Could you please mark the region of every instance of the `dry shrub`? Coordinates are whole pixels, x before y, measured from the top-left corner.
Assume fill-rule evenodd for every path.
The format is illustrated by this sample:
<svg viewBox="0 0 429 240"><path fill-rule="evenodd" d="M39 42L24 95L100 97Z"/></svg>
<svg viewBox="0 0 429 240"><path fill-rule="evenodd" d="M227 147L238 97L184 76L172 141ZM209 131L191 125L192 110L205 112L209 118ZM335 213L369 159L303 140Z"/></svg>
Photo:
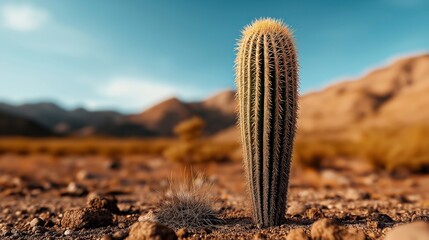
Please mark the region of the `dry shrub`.
<svg viewBox="0 0 429 240"><path fill-rule="evenodd" d="M202 177L190 178L189 182L179 184L175 186L171 184L170 191L166 198L162 200L157 210L154 214L154 220L166 225L176 230L181 228L186 227L192 230L197 230L203 228L211 228L217 226L223 222L218 216L218 213L212 207L213 198L211 194L211 185Z"/></svg>
<svg viewBox="0 0 429 240"><path fill-rule="evenodd" d="M365 131L362 136L359 146L364 158L368 160L376 166L387 169L389 171L393 171L401 169L408 169L417 172L427 172L429 169L429 126L421 125L409 126L399 128L379 129L370 129Z"/></svg>
<svg viewBox="0 0 429 240"><path fill-rule="evenodd" d="M231 155L238 146L240 145L232 143L217 142L201 138L201 134L204 126L204 121L198 117L193 117L178 124L174 129L174 131L181 140L176 144L172 145L164 151L163 155L167 159L174 162L178 162L187 166L199 163L216 162L228 160Z"/></svg>
<svg viewBox="0 0 429 240"><path fill-rule="evenodd" d="M239 148L239 144L229 143L223 143L215 142L208 140L196 140L191 142L181 142L171 146L165 150L163 154L165 158L171 161L181 163L187 165L202 163L215 162L220 162L229 160L233 157L230 156L234 153L235 149Z"/></svg>
<svg viewBox="0 0 429 240"><path fill-rule="evenodd" d="M201 118L197 117L193 117L177 124L174 129L174 133L182 139L182 140L187 141L191 141L195 139L197 139L201 137L203 128L205 124L205 123Z"/></svg>
<svg viewBox="0 0 429 240"><path fill-rule="evenodd" d="M325 163L331 159L337 157L348 157L354 155L354 144L352 141L343 139L344 140L339 139L325 138L318 136L319 137L314 137L298 138L295 143L293 156L294 158L294 162L302 166L317 168L319 168Z"/></svg>

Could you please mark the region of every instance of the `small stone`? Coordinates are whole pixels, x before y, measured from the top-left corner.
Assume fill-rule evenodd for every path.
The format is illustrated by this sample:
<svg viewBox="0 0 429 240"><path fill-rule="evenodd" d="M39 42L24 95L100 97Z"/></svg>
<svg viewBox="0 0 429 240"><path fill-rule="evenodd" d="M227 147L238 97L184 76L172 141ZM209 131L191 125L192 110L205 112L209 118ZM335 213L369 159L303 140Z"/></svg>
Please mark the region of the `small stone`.
<svg viewBox="0 0 429 240"><path fill-rule="evenodd" d="M70 182L67 187L66 192L63 193L63 195L76 196L83 196L87 194L88 192L85 186L78 184L74 182Z"/></svg>
<svg viewBox="0 0 429 240"><path fill-rule="evenodd" d="M115 158L110 161L106 162L106 168L113 170L118 170L122 168L121 160L119 158Z"/></svg>
<svg viewBox="0 0 429 240"><path fill-rule="evenodd" d="M319 219L324 217L324 214L320 208L312 208L308 210L306 216L310 219Z"/></svg>
<svg viewBox="0 0 429 240"><path fill-rule="evenodd" d="M138 220L139 222L143 222L147 221L156 222L156 217L153 211L151 209L147 214L139 216Z"/></svg>
<svg viewBox="0 0 429 240"><path fill-rule="evenodd" d="M309 239L305 232L302 228L297 228L299 229L292 229L287 236L286 240L307 240Z"/></svg>
<svg viewBox="0 0 429 240"><path fill-rule="evenodd" d="M118 222L118 226L120 229L124 229L126 226L126 224L124 222L120 222L119 224Z"/></svg>
<svg viewBox="0 0 429 240"><path fill-rule="evenodd" d="M73 234L74 231L69 229L65 231L64 234L65 236L69 236Z"/></svg>
<svg viewBox="0 0 429 240"><path fill-rule="evenodd" d="M353 201L364 199L368 199L370 198L370 194L369 193L350 188L350 189L347 190L344 197L346 200Z"/></svg>
<svg viewBox="0 0 429 240"><path fill-rule="evenodd" d="M0 224L0 237L6 237L12 234L12 230L11 227L5 224Z"/></svg>
<svg viewBox="0 0 429 240"><path fill-rule="evenodd" d="M263 240L267 239L265 235L261 233L257 233L253 236L253 240Z"/></svg>
<svg viewBox="0 0 429 240"><path fill-rule="evenodd" d="M42 226L46 223L41 219L37 217L35 218L31 221L30 220L30 225L31 227Z"/></svg>
<svg viewBox="0 0 429 240"><path fill-rule="evenodd" d="M74 209L66 211L61 221L61 225L62 227L76 230L84 228L94 228L107 226L113 224L113 216L108 210L104 209L84 208Z"/></svg>
<svg viewBox="0 0 429 240"><path fill-rule="evenodd" d="M125 239L128 235L128 231L123 230L115 232L112 236L115 240L120 240Z"/></svg>
<svg viewBox="0 0 429 240"><path fill-rule="evenodd" d="M81 171L77 172L76 177L77 180L82 181L87 180L91 178L91 175L85 170L79 170Z"/></svg>
<svg viewBox="0 0 429 240"><path fill-rule="evenodd" d="M386 234L385 240L425 240L429 239L429 224L425 222L414 222L412 223L403 225L395 227Z"/></svg>
<svg viewBox="0 0 429 240"><path fill-rule="evenodd" d="M120 211L117 205L117 199L112 196L102 196L96 193L92 193L88 195L87 206L91 208L100 209L106 209L113 213L117 214L121 212Z"/></svg>
<svg viewBox="0 0 429 240"><path fill-rule="evenodd" d="M189 232L187 228L185 227L183 228L182 228L176 231L176 233L177 237L182 238L187 238L189 236Z"/></svg>
<svg viewBox="0 0 429 240"><path fill-rule="evenodd" d="M314 240L333 240L342 239L340 235L340 229L338 225L332 220L324 218L319 220L314 223L313 224L311 228L311 238Z"/></svg>
<svg viewBox="0 0 429 240"><path fill-rule="evenodd" d="M168 227L164 225L158 223L152 222L136 222L131 226L128 238L126 239L131 240L143 240L156 239L171 240L175 240L178 238L177 237L174 231Z"/></svg>
<svg viewBox="0 0 429 240"><path fill-rule="evenodd" d="M296 202L292 202L288 208L287 209L287 214L293 216L303 216L306 210L309 208L308 205L307 205L300 203Z"/></svg>
<svg viewBox="0 0 429 240"><path fill-rule="evenodd" d="M112 236L108 235L105 235L98 240L113 240Z"/></svg>
<svg viewBox="0 0 429 240"><path fill-rule="evenodd" d="M32 231L36 234L43 234L46 230L44 227L40 226L34 226L32 229Z"/></svg>

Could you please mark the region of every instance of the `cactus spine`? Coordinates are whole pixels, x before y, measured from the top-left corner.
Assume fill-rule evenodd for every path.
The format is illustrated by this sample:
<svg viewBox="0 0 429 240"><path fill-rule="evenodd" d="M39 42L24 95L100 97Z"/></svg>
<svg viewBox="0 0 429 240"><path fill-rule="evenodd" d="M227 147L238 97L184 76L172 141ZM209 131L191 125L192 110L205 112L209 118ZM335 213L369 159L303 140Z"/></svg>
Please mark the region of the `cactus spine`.
<svg viewBox="0 0 429 240"><path fill-rule="evenodd" d="M298 68L297 55L291 31L280 20L267 19L257 20L243 30L241 39L238 44L236 63L236 72L237 96L239 100L239 123L243 144L244 164L251 197L254 218L258 227L266 227L280 225L285 216L289 176L296 125L298 102Z"/></svg>

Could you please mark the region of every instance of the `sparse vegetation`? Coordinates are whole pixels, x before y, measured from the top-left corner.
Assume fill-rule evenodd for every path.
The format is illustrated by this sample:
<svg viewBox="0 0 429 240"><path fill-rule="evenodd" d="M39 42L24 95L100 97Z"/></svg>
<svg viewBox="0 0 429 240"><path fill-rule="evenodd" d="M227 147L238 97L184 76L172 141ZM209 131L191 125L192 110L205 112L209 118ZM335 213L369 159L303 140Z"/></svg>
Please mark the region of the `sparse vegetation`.
<svg viewBox="0 0 429 240"><path fill-rule="evenodd" d="M101 155L110 156L134 154L160 154L169 146L178 140L168 139L132 139L96 138L48 138L38 139L28 138L0 138L0 153L9 153L26 155L27 154L45 154L58 156L71 155Z"/></svg>
<svg viewBox="0 0 429 240"><path fill-rule="evenodd" d="M304 166L318 168L333 158L340 157L344 157L352 160L363 159L370 162L376 167L392 172L402 169L406 169L415 172L429 172L429 126L425 125L416 125L414 126L405 126L398 128L373 128L362 130L362 134L359 140L353 141L345 139L334 139L324 138L320 136L298 138L295 145L294 153L294 157L297 163Z"/></svg>
<svg viewBox="0 0 429 240"><path fill-rule="evenodd" d="M209 139L205 139L201 138L201 135L204 124L203 120L197 117L196 117L186 120L180 123L173 129L180 139L181 140L164 151L164 156L169 160L183 164L188 168L195 164L210 162L216 162L228 160L230 155L240 145L231 143L222 143L213 141Z"/></svg>
<svg viewBox="0 0 429 240"><path fill-rule="evenodd" d="M359 144L362 150L363 157L375 165L382 168L386 169L391 172L401 169L407 169L416 172L429 172L429 126L418 125L399 128L391 129L372 129L365 131Z"/></svg>
<svg viewBox="0 0 429 240"><path fill-rule="evenodd" d="M159 208L154 214L155 220L176 230L183 227L186 227L190 229L196 229L216 227L223 222L218 216L217 212L213 209L212 204L211 186L203 177L194 177L187 180L190 182L185 182L178 185L171 185L170 191L165 199L160 204Z"/></svg>

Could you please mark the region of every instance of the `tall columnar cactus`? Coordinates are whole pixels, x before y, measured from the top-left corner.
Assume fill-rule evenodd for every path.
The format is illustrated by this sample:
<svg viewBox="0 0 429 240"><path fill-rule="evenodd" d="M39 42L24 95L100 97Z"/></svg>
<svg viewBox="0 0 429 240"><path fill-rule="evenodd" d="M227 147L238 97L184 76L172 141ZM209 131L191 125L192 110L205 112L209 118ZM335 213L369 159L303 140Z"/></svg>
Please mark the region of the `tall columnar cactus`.
<svg viewBox="0 0 429 240"><path fill-rule="evenodd" d="M290 167L296 126L298 103L298 69L297 54L292 33L281 21L267 18L255 21L243 30L241 40L239 41L236 62L236 72L237 96L239 100L239 124L243 143L244 163L253 206L253 214L258 227L266 227L280 225L285 215Z"/></svg>

